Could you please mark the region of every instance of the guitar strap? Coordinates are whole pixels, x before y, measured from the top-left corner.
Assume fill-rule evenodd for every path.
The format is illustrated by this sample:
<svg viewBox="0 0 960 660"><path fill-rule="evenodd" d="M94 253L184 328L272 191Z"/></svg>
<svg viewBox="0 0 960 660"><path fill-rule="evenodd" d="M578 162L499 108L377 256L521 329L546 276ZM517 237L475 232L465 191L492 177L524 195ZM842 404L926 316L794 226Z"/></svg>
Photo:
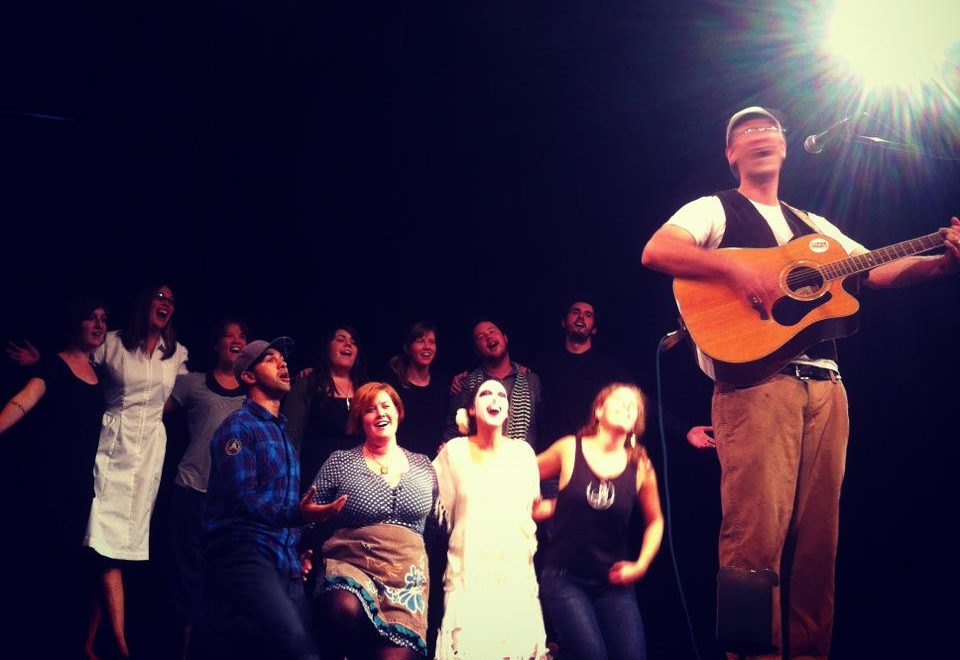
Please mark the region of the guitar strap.
<svg viewBox="0 0 960 660"><path fill-rule="evenodd" d="M781 204L785 207L790 210L803 222L816 233L820 234L822 231L815 226L810 219L808 214L806 212L796 208L781 200Z"/></svg>

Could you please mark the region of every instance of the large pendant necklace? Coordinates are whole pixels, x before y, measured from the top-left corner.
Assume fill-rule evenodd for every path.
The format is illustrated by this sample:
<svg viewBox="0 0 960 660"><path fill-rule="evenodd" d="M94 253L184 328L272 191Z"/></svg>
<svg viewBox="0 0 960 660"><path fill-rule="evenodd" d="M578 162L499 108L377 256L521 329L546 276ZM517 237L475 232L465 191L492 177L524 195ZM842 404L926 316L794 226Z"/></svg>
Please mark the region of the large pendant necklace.
<svg viewBox="0 0 960 660"><path fill-rule="evenodd" d="M380 475L387 475L389 472L389 466L382 463L373 456L372 452L366 449L367 456L377 464L380 468Z"/></svg>

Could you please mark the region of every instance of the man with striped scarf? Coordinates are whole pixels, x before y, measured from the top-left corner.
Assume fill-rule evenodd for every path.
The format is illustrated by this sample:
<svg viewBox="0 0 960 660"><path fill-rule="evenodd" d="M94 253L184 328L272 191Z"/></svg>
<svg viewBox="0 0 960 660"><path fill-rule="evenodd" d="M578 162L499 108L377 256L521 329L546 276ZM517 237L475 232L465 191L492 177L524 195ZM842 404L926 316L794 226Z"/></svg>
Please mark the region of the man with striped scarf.
<svg viewBox="0 0 960 660"><path fill-rule="evenodd" d="M458 377L461 390L452 394L450 410L444 434L444 441L461 435L457 428L455 419L456 411L467 406L470 391L485 380L495 378L503 382L509 396L509 412L504 432L509 437L525 440L537 450L537 431L542 403L542 390L539 377L533 372L511 361L508 349L508 336L490 319L482 319L474 325L472 333L476 353L480 360L480 365L468 373L462 380Z"/></svg>

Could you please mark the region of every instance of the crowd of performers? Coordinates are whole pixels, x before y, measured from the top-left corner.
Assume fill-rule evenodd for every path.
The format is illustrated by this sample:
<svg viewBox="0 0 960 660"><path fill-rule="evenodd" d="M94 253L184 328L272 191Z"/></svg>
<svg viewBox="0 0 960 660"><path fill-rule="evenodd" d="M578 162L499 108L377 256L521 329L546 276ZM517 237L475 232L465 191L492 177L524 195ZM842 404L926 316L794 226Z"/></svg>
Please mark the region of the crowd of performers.
<svg viewBox="0 0 960 660"><path fill-rule="evenodd" d="M448 382L430 372L437 350L436 329L424 323L413 326L383 382L367 380L355 331L343 325L332 329L313 368L292 379L286 363L293 340L248 341L244 322L226 318L215 332L216 367L207 374L187 373L187 353L174 334L175 293L163 285L144 289L122 331L108 332L104 307L93 300L67 306L61 351L41 356L28 344L9 346L11 358L34 365L35 374L0 412L0 434L41 404L45 457L59 480L44 496L43 510L56 512L41 541L57 549L74 539L52 565L70 566L69 552L88 547L99 577L86 631L85 655L95 658L97 631L102 624L112 632L111 652L126 658L124 571L148 557L150 520L158 492L166 441L162 412L177 405L187 410L191 441L178 469L172 515L182 648L196 657L340 657L539 658L556 651L559 658L645 657L644 633L634 589L659 549L663 528L654 470L640 442L645 422L643 397L619 364L592 347L597 311L587 298L574 299L563 317L564 347L535 361L536 372L510 359L507 334L489 318L471 327L478 366ZM754 652L797 658L828 658L831 637L840 497L849 427L846 394L832 340L808 346L779 371L755 383L715 382L711 416L717 428L693 427L686 437L696 447L716 447L721 472L720 570L770 574L766 629L749 641ZM780 113L751 105L728 118L724 154L739 186L687 203L654 233L644 250L642 264L676 277L724 282L740 306L766 321L783 293L778 271L728 248L773 248L803 238L814 255L825 250L830 240L871 266L860 278L866 286L890 289L960 272L960 217L939 230L941 254L878 260L826 219L794 208L779 199L779 176L788 151ZM645 525L638 554L629 556L628 523L635 509ZM702 354L703 370L716 375L713 362Z"/></svg>
<svg viewBox="0 0 960 660"><path fill-rule="evenodd" d="M635 589L660 548L663 522L653 467L640 441L645 429L644 398L619 361L594 349L595 308L587 298L572 300L563 317L564 344L535 362L541 374L510 359L507 334L491 319L479 319L471 330L479 366L449 380L430 372L437 353L437 329L427 322L413 325L380 381L368 380L356 331L346 325L331 329L312 367L291 375L287 364L294 340L248 341L248 328L241 318L220 319L211 337L217 363L206 374L187 371L187 350L175 338L175 292L165 284L143 287L122 330L109 331L105 307L96 300L75 299L64 308L61 351L42 354L27 342L9 344L8 355L31 370L25 386L0 410L0 434L30 414L47 440L61 484L50 504L65 512L52 525L66 565L92 573L90 594L70 593L64 604L91 603L82 635L67 631L43 642L56 657L137 657L127 641L124 573L150 555L150 522L159 489L166 446L164 414L178 408L185 413L190 440L180 460L170 498L170 552L181 657L331 658L526 658L645 657L645 639ZM638 555L630 542L630 520L638 513L644 526Z"/></svg>

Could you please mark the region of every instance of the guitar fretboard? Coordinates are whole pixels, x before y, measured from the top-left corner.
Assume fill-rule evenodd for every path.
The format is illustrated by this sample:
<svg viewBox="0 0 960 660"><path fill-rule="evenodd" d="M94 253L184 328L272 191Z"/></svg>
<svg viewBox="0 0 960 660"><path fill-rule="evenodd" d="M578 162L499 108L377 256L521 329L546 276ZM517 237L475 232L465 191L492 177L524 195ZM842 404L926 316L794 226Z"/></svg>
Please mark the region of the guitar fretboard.
<svg viewBox="0 0 960 660"><path fill-rule="evenodd" d="M819 270L824 278L830 281L867 271L887 263L903 258L926 252L941 246L944 242L944 236L937 232L928 235L894 244L859 255L821 266Z"/></svg>

